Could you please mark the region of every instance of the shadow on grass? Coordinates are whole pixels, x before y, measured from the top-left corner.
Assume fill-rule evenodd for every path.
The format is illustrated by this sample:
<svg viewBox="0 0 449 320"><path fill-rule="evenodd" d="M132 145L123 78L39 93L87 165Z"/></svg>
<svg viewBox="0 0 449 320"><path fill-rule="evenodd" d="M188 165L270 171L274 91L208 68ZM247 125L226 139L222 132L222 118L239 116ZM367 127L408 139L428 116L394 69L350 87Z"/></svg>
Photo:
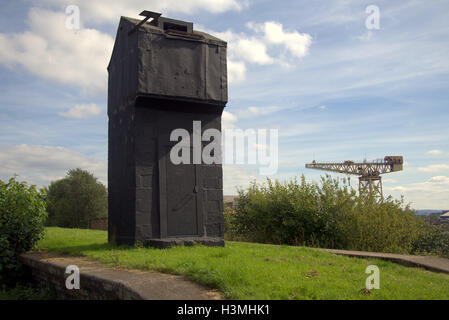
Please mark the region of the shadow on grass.
<svg viewBox="0 0 449 320"><path fill-rule="evenodd" d="M63 246L55 248L54 247L48 248L42 248L42 250L63 254L68 254L78 256L83 256L85 252L90 252L123 251L132 249L136 248L134 246L124 245L119 246L106 243L101 244L78 245L74 246Z"/></svg>

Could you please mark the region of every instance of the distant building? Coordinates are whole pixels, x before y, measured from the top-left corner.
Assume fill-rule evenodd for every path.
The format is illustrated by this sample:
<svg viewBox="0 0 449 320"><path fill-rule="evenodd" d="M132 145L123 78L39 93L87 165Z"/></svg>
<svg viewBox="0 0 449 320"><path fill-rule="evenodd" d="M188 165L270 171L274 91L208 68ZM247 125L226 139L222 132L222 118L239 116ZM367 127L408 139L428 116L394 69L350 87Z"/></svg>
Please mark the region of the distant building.
<svg viewBox="0 0 449 320"><path fill-rule="evenodd" d="M439 216L440 219L449 220L449 211Z"/></svg>
<svg viewBox="0 0 449 320"><path fill-rule="evenodd" d="M239 196L225 196L227 195L223 196L224 207L234 208L236 205L236 201L238 197Z"/></svg>

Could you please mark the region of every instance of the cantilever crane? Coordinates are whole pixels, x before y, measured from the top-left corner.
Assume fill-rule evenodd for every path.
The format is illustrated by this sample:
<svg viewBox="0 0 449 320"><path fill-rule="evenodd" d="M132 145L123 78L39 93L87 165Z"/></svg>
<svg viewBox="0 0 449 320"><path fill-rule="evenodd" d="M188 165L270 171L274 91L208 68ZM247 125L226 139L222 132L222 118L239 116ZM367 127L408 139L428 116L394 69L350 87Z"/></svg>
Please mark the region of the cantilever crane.
<svg viewBox="0 0 449 320"><path fill-rule="evenodd" d="M403 169L403 156L387 156L383 159L370 162L365 161L360 163L352 162L354 161L346 161L342 163L318 163L314 160L312 163L306 164L306 168L315 169L359 176L359 194L368 191L374 194L381 199L383 198L382 181L380 175L393 172L402 171Z"/></svg>

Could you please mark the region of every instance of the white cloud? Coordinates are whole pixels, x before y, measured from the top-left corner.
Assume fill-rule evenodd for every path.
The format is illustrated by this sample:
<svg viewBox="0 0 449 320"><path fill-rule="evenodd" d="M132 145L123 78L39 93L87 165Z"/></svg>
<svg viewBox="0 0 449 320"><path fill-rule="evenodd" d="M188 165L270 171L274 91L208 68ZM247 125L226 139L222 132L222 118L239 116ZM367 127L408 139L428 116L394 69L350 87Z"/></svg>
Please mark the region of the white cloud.
<svg viewBox="0 0 449 320"><path fill-rule="evenodd" d="M78 104L80 105L76 105L72 108L65 112L60 113L60 116L61 115L68 118L74 118L79 119L86 118L93 115L97 115L101 113L101 108L95 104Z"/></svg>
<svg viewBox="0 0 449 320"><path fill-rule="evenodd" d="M233 114L229 112L225 111L223 111L222 118L222 129L231 129L235 127L234 123L237 121L237 117Z"/></svg>
<svg viewBox="0 0 449 320"><path fill-rule="evenodd" d="M19 65L31 72L43 78L78 87L90 91L97 91L106 89L107 77L106 69L113 46L113 38L109 35L94 29L82 28L76 31L70 30L65 27L66 16L64 12L55 12L32 7L29 12L28 18L29 30L22 33L6 34L0 32L0 63L12 67Z"/></svg>
<svg viewBox="0 0 449 320"><path fill-rule="evenodd" d="M250 183L255 180L259 182L263 182L264 178L257 174L257 169L251 168L247 166L237 165L223 165L223 193L227 195L237 195L237 188L245 188L249 187Z"/></svg>
<svg viewBox="0 0 449 320"><path fill-rule="evenodd" d="M312 41L312 37L308 34L302 34L296 31L288 32L283 30L283 25L279 23L270 21L271 22L265 22L261 27L256 26L258 25L250 24L255 30L262 29L264 33L266 42L270 44L275 44L282 45L292 54L298 58L302 58L307 54Z"/></svg>
<svg viewBox="0 0 449 320"><path fill-rule="evenodd" d="M427 181L430 183L434 183L443 184L449 185L449 177L443 176L436 176L431 178Z"/></svg>
<svg viewBox="0 0 449 320"><path fill-rule="evenodd" d="M232 57L240 57L248 62L257 64L262 65L271 64L274 62L274 58L273 58L267 54L267 48L265 44L261 41L255 38L239 38L235 43L231 44L232 48Z"/></svg>
<svg viewBox="0 0 449 320"><path fill-rule="evenodd" d="M242 63L242 60L249 63L253 63L261 65L272 64L276 60L267 53L267 46L262 37L254 37L244 33L234 33L231 29L223 32L217 32L204 29L207 32L228 42L228 60L234 61Z"/></svg>
<svg viewBox="0 0 449 320"><path fill-rule="evenodd" d="M251 106L246 109L238 113L238 117L244 118L248 118L275 113L283 110L291 108L292 107L278 106Z"/></svg>
<svg viewBox="0 0 449 320"><path fill-rule="evenodd" d="M30 183L40 186L48 185L50 182L64 177L68 170L76 168L87 170L94 174L102 183L106 184L107 180L107 162L88 158L85 155L63 147L59 147L21 144L23 145L3 146L0 149L0 179L7 180L15 174L19 175L19 180L24 180Z"/></svg>
<svg viewBox="0 0 449 320"><path fill-rule="evenodd" d="M287 126L279 128L279 136L282 137L291 137L306 136L315 135L320 132L322 132L326 129L329 128L323 123L298 123L294 126Z"/></svg>
<svg viewBox="0 0 449 320"><path fill-rule="evenodd" d="M209 30L203 28L203 30L216 36L228 42L228 60L230 76L230 82L245 80L246 63L262 65L270 65L277 64L283 67L291 67L297 59L304 57L308 52L312 42L312 37L308 34L303 34L296 31L289 32L284 30L282 24L270 21L262 24L256 24L252 22L247 23L247 27L255 33L252 35L245 33L236 33L231 30L227 30L223 32L217 32Z"/></svg>
<svg viewBox="0 0 449 320"><path fill-rule="evenodd" d="M373 34L373 32L369 30L370 31L368 31L363 34L359 36L356 36L355 38L362 41L368 41L372 38Z"/></svg>
<svg viewBox="0 0 449 320"><path fill-rule="evenodd" d="M435 165L430 165L426 167L422 167L418 168L418 171L425 172L438 172L442 171L449 170L449 165L445 164L433 164Z"/></svg>
<svg viewBox="0 0 449 320"><path fill-rule="evenodd" d="M448 153L441 150L435 149L432 150L430 150L426 153L429 155L434 156L438 156L443 155Z"/></svg>
<svg viewBox="0 0 449 320"><path fill-rule="evenodd" d="M385 192L390 192L396 196L404 195L406 201L412 201L412 207L418 209L442 209L449 208L449 197L446 196L449 194L449 176L434 176L424 182L413 183L394 187L384 187Z"/></svg>
<svg viewBox="0 0 449 320"><path fill-rule="evenodd" d="M242 81L245 80L246 68L245 64L242 62L236 62L229 59L228 59L227 63L228 81L231 83L237 83Z"/></svg>
<svg viewBox="0 0 449 320"><path fill-rule="evenodd" d="M121 15L138 18L143 18L138 14L144 10L148 10L160 12L165 16L168 14L176 13L191 14L200 11L210 12L216 14L228 11L240 11L248 6L248 1L230 0L191 0L187 1L171 0L132 0L122 1L100 0L77 0L72 3L80 7L80 11L81 19L93 23L117 23ZM46 3L59 7L61 7L61 0L45 0Z"/></svg>

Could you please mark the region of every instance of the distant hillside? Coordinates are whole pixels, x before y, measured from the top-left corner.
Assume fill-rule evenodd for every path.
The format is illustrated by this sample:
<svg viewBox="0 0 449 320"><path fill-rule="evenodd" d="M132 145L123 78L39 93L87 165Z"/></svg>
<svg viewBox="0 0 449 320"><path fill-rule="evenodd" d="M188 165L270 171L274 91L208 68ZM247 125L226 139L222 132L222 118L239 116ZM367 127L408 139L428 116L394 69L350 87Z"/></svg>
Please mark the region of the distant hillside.
<svg viewBox="0 0 449 320"><path fill-rule="evenodd" d="M416 214L419 215L440 215L449 211L449 210L432 210L425 209L421 210L416 210Z"/></svg>

